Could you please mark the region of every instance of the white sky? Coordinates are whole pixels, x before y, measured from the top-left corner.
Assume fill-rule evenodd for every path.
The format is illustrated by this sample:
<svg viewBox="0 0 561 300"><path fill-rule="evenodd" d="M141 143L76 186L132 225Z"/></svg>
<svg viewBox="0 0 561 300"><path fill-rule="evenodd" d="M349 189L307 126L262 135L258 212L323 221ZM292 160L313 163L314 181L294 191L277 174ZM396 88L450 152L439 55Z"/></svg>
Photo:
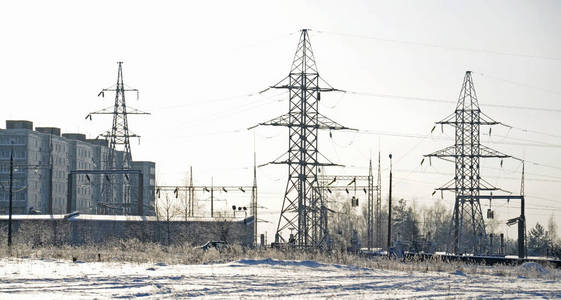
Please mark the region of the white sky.
<svg viewBox="0 0 561 300"><path fill-rule="evenodd" d="M127 104L151 112L151 116L130 116L129 123L132 131L142 136L141 144L132 144L133 159L157 161L158 183L172 185L184 183L188 166L193 165L196 184L209 184L212 175L216 185L251 185L253 134L244 128L288 112L287 96L274 91L262 96L241 96L259 91L287 75L301 28L312 28L311 39L320 74L334 86L344 90L456 101L466 69L474 71L473 77L483 111L494 119L516 127L559 135L561 112L512 109L483 106L494 104L560 109L561 81L561 4L557 1L346 1L159 1L154 5L133 1L94 1L87 3L75 1L18 1L0 3L0 65L1 97L6 104L0 112L0 119L25 119L34 121L35 126L56 126L67 132L82 132L93 138L110 127L110 117L97 116L91 121L83 119L88 113L112 105L112 97L96 98L98 91L116 81L116 61L123 59L125 83L140 90L140 102L130 95ZM366 174L370 151L375 157L381 144L384 171L383 198L387 202L387 153L394 154L395 197L413 200L420 206L429 205L440 195L431 196L433 189L453 178L453 164L437 161L420 166L421 156L452 144L453 131L447 127L443 135L438 128L429 139L383 135L334 132L332 140L326 131L320 136L320 150L333 161L349 167L327 170L331 174ZM322 96L321 112L344 125L365 130L401 135L428 135L434 123L453 112L454 105L401 99L332 94ZM552 213L561 225L561 166L560 157L561 138L512 130L497 125L491 137L481 137L484 143L500 151L555 168L529 164L526 168L529 226L539 219L543 224ZM272 238L286 183L287 166L268 166L258 170L262 217L274 223L261 228ZM273 160L287 149L287 129L266 127L255 130L259 164ZM506 159L501 170L498 160L483 163L482 175L492 183L518 194L520 184L520 163ZM518 204L493 203L501 220L516 216ZM539 146L515 145L511 143L528 143L535 140ZM452 195L445 195L446 202L451 206ZM515 236L515 227L508 234Z"/></svg>

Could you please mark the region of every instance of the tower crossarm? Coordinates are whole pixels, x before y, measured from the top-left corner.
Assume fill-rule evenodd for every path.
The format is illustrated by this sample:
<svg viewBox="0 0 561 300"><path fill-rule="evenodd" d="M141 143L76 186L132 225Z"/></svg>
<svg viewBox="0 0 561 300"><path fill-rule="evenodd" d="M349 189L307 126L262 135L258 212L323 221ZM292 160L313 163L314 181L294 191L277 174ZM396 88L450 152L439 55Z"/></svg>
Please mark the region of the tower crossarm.
<svg viewBox="0 0 561 300"><path fill-rule="evenodd" d="M332 166L336 166L343 167L344 165L337 164L329 162L326 163L322 162L302 162L294 161L285 160L281 161L273 161L267 164L278 164L297 165L308 166L319 167Z"/></svg>
<svg viewBox="0 0 561 300"><path fill-rule="evenodd" d="M456 154L455 146L449 146L445 148L437 151L430 154L424 155L424 157L435 157L451 161L450 159L459 157L470 156L466 154ZM488 147L480 144L480 152L477 156L481 158L508 158L512 156L510 156Z"/></svg>
<svg viewBox="0 0 561 300"><path fill-rule="evenodd" d="M424 157L430 157L428 158L435 157L440 158L444 160L451 161L453 161L451 159L456 157L455 146L449 146L445 148L434 152L429 154L424 155Z"/></svg>
<svg viewBox="0 0 561 300"><path fill-rule="evenodd" d="M456 190L455 185L455 181L456 180L452 179L440 187L436 188L435 191L454 191Z"/></svg>
<svg viewBox="0 0 561 300"><path fill-rule="evenodd" d="M323 115L318 114L317 125L314 121L308 124L303 124L299 122L296 118L291 118L290 112L270 120L248 128L249 130L254 128L258 126L273 126L296 127L300 127L314 129L342 130L347 130L358 131L357 129L351 128L341 125L335 121L334 121Z"/></svg>
<svg viewBox="0 0 561 300"><path fill-rule="evenodd" d="M440 125L444 125L459 126L464 124L490 125L488 126L503 124L496 121L491 118L485 114L478 108L471 110L466 109L462 110L457 110L440 121L439 121L434 124ZM469 121L470 122L458 120L457 117L458 114L464 112L469 112L471 111L479 113L479 120L475 122Z"/></svg>
<svg viewBox="0 0 561 300"><path fill-rule="evenodd" d="M120 143L119 140L126 137L131 138L139 138L142 136L133 133L129 133L125 135L124 134L120 134L116 135L117 139L116 142L117 144L122 144L122 142ZM110 132L106 132L101 134L98 136L101 137L108 139L114 136Z"/></svg>
<svg viewBox="0 0 561 300"><path fill-rule="evenodd" d="M135 92L137 96L137 100L139 97L139 90L135 88L126 88L124 84L123 85L122 87L118 86L118 84L115 84L107 88L102 89L99 93L98 96L104 97L105 96L105 92L116 92L120 91L127 92Z"/></svg>
<svg viewBox="0 0 561 300"><path fill-rule="evenodd" d="M98 111L89 113L86 117L86 119L92 119L92 115L101 115L105 114L112 115L114 114L114 106L110 106L105 108ZM145 112L127 105L127 114L149 115L151 114L149 112Z"/></svg>
<svg viewBox="0 0 561 300"><path fill-rule="evenodd" d="M480 154L479 156L483 158L507 158L512 157L508 155L483 145L480 145Z"/></svg>
<svg viewBox="0 0 561 300"><path fill-rule="evenodd" d="M321 114L318 114L318 123L319 129L340 130L347 130L358 131L358 129L351 128L341 125L340 124Z"/></svg>
<svg viewBox="0 0 561 300"><path fill-rule="evenodd" d="M308 161L292 160L286 157L290 156L285 152L276 159L270 162L259 165L258 167L263 167L269 165L281 165L279 164L294 165L292 166L299 165L309 167L320 167L331 166L344 167L344 165L336 164L330 161L324 156L319 153L317 153L327 161L327 162L312 161ZM318 178L319 180L319 176L317 176Z"/></svg>
<svg viewBox="0 0 561 300"><path fill-rule="evenodd" d="M496 187L490 183L486 180L482 178L480 178L480 190L485 191L500 191L510 194L513 192L499 188Z"/></svg>
<svg viewBox="0 0 561 300"><path fill-rule="evenodd" d="M260 93L262 93L270 89L285 89L300 90L304 89L308 91L325 92L341 92L345 93L347 91L331 87L309 87L303 86L296 84L289 84L285 83L289 78L290 77L286 77L277 84L269 87ZM304 73L292 74L291 72L291 76L302 75L316 75L317 77L317 73L313 74Z"/></svg>

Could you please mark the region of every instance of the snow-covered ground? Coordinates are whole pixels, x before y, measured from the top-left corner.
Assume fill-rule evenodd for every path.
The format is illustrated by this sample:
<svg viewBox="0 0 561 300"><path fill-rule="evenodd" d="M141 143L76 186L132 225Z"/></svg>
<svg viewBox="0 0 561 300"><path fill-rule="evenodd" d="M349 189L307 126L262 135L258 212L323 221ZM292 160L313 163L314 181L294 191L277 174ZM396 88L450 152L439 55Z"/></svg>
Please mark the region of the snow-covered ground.
<svg viewBox="0 0 561 300"><path fill-rule="evenodd" d="M561 283L554 280L484 275L466 275L459 271L452 273L389 271L319 263L311 261L245 260L225 264L191 265L141 264L127 263L88 263L51 260L13 259L0 259L0 299L19 299L23 298L46 299L136 298L181 298L186 297L225 298L247 298L251 297L266 298L272 297L309 298L346 298L359 299L382 298L464 298L468 297L487 298L561 298Z"/></svg>

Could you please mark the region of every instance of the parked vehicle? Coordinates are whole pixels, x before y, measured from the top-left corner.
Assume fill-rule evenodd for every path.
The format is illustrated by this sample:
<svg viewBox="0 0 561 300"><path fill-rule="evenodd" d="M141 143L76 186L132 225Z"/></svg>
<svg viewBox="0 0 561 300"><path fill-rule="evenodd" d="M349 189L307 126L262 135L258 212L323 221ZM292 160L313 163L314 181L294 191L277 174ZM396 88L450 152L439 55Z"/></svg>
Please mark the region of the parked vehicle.
<svg viewBox="0 0 561 300"><path fill-rule="evenodd" d="M203 249L201 250L206 251L213 248L219 251L228 247L228 243L225 241L208 241L203 245L198 248Z"/></svg>

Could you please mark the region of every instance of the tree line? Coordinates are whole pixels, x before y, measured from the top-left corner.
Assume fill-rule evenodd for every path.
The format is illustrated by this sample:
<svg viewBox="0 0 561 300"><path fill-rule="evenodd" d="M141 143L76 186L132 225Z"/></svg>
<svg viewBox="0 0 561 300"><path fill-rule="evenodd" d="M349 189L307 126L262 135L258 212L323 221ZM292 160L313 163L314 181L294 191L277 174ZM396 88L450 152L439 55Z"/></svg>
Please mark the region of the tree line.
<svg viewBox="0 0 561 300"><path fill-rule="evenodd" d="M452 211L440 199L429 206L418 207L414 201L408 201L404 199L400 199L392 204L392 221L391 242L394 246L398 243L411 250L436 252L437 251L451 251L452 223ZM367 207L364 203L357 208L351 205L351 201L341 193L327 199L328 205L332 212L330 216L328 225L331 241L334 249L341 250L350 249L353 234L357 234L363 248L367 246ZM526 241L528 256L547 256L561 259L561 240L558 235L558 228L552 214L544 226L538 222L532 228L527 228ZM498 220L496 213L494 218L485 220L486 230L489 237L493 234L494 240L491 254L499 254L499 242L498 238L507 224ZM386 248L387 238L388 206L384 205L381 213L382 233L382 239L376 247ZM504 255L516 255L518 250L517 245L517 235L513 237L504 237Z"/></svg>

